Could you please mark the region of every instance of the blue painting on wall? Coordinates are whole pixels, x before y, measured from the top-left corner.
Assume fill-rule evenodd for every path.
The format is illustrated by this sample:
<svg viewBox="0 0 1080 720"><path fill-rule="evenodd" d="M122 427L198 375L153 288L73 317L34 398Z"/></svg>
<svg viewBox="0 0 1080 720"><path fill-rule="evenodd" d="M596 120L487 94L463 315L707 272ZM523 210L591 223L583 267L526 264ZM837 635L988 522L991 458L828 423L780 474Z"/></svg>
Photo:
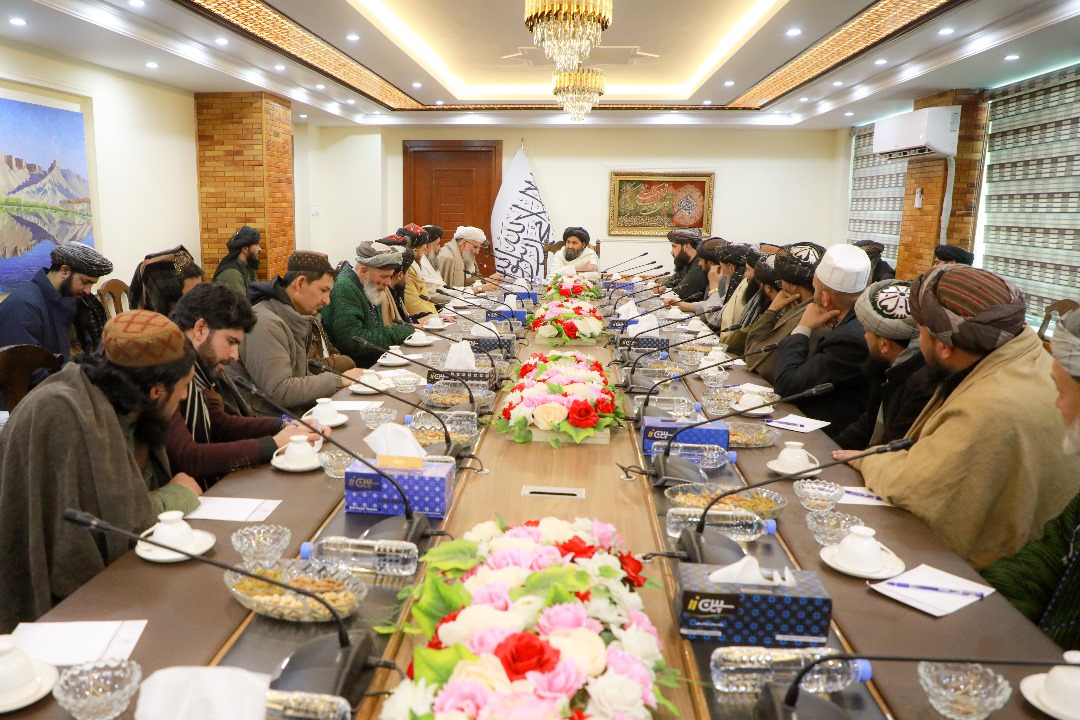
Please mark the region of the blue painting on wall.
<svg viewBox="0 0 1080 720"><path fill-rule="evenodd" d="M93 234L88 165L83 114L32 103L0 98L0 294L9 292L32 277L38 269L50 266L49 253L59 244L76 241L93 245Z"/></svg>

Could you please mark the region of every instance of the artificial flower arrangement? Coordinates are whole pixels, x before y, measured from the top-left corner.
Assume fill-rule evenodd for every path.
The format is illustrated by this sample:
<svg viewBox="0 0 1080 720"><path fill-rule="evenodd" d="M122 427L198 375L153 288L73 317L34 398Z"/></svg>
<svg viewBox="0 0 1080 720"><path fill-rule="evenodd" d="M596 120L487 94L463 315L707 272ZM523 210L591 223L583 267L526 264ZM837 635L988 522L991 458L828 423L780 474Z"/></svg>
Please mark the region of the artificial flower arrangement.
<svg viewBox="0 0 1080 720"><path fill-rule="evenodd" d="M572 522L550 517L509 527L501 519L480 523L457 540L440 543L423 557L427 570L423 584L413 590L412 623L405 631L425 636L426 647L416 647L407 677L384 701L379 720L648 720L659 706L677 714L677 710L662 694L661 687L678 688L679 674L666 666L656 628L645 614L637 587L658 585L640 574L642 563L624 550L614 526L595 519L578 518Z"/></svg>
<svg viewBox="0 0 1080 720"><path fill-rule="evenodd" d="M545 287L541 297L545 300L554 300L587 297L597 299L601 298L601 292L599 287L589 281L574 275L555 275Z"/></svg>
<svg viewBox="0 0 1080 720"><path fill-rule="evenodd" d="M548 441L557 448L565 438L579 443L621 423L626 417L619 404L602 365L589 355L573 352L533 353L517 370L518 382L507 388L506 403L493 423L499 433L513 433L517 442L524 443L533 441L533 428L556 433Z"/></svg>
<svg viewBox="0 0 1080 720"><path fill-rule="evenodd" d="M552 345L562 345L574 340L594 340L604 331L604 323L597 309L589 303L579 300L572 299L548 302L526 317L527 326L540 337L548 339Z"/></svg>

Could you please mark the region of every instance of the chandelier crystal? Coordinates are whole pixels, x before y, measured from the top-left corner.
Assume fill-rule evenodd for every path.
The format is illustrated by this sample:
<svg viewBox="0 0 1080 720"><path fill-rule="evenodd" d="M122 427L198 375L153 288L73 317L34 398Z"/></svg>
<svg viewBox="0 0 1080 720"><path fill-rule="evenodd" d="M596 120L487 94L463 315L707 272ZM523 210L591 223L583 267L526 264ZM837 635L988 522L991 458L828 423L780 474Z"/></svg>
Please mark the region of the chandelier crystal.
<svg viewBox="0 0 1080 720"><path fill-rule="evenodd" d="M605 75L600 69L579 67L571 71L565 72L557 72L553 74L553 93L573 121L582 121L604 93L605 87Z"/></svg>
<svg viewBox="0 0 1080 720"><path fill-rule="evenodd" d="M557 73L571 72L587 59L592 48L600 43L602 31L610 26L614 0L526 0L525 25L533 33L535 46L543 48L548 58L553 59Z"/></svg>

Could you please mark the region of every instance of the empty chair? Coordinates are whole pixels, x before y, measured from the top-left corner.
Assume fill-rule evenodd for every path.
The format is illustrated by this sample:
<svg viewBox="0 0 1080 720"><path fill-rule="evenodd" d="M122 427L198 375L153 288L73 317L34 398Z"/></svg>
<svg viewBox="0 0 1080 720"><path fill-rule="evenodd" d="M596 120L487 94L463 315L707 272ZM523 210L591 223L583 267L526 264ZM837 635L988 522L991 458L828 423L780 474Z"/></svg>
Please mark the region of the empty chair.
<svg viewBox="0 0 1080 720"><path fill-rule="evenodd" d="M40 371L57 372L63 363L61 356L52 354L43 348L32 345L14 345L0 348L0 409L12 410L44 375Z"/></svg>
<svg viewBox="0 0 1080 720"><path fill-rule="evenodd" d="M106 313L109 319L115 316L130 309L129 304L129 286L121 280L113 278L107 281L99 288L98 293L99 298L106 309Z"/></svg>

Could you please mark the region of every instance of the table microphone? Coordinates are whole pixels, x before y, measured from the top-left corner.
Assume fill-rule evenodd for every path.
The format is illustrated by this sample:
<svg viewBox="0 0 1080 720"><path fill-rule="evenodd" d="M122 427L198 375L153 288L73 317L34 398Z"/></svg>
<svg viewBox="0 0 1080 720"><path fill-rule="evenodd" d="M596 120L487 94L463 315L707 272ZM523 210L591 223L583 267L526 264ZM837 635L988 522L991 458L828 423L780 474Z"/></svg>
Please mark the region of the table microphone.
<svg viewBox="0 0 1080 720"><path fill-rule="evenodd" d="M390 483L402 498L404 508L402 516L393 516L378 522L363 535L371 539L389 538L406 540L419 546L423 538L430 536L430 527L427 517L421 514L414 514L410 501L400 484L384 471L311 424L301 417L297 417L270 397L248 379L238 376L233 379L242 388L258 396L278 412L294 420L361 463Z"/></svg>
<svg viewBox="0 0 1080 720"><path fill-rule="evenodd" d="M362 630L349 631L340 615L327 600L315 593L248 570L203 556L194 554L117 527L89 513L68 507L61 513L64 520L87 528L92 532L118 535L177 553L191 559L291 591L313 600L327 609L337 626L337 634L322 636L301 645L280 664L270 684L272 689L304 691L345 697L354 708L362 701L378 657L373 657L373 639L369 632Z"/></svg>
<svg viewBox="0 0 1080 720"><path fill-rule="evenodd" d="M632 376L641 360L645 357L650 355L660 353L666 349L661 348L655 348L644 353L634 360L630 367L623 387L629 387L632 383ZM695 336L673 344L669 344L666 350L670 352L671 349L682 345L700 341L700 336ZM743 327L743 323L736 323L732 325L718 330L715 334L737 331Z"/></svg>
<svg viewBox="0 0 1080 720"><path fill-rule="evenodd" d="M635 256L631 257L615 264L599 272L604 273L610 273L611 270L625 264L646 256L648 253L647 251Z"/></svg>
<svg viewBox="0 0 1080 720"><path fill-rule="evenodd" d="M353 339L361 343L374 349L383 351L386 354L406 360L430 371L440 373L453 372L431 366L419 361L394 352L389 350L385 350L379 346L359 336L354 336ZM471 389L466 383L465 387L471 404L476 408L476 401ZM488 355L492 362L493 370L495 367L493 359Z"/></svg>
<svg viewBox="0 0 1080 720"><path fill-rule="evenodd" d="M634 422L638 423L645 414L650 400L662 385L668 384L680 379L712 369L724 366L757 354L769 352L777 348L778 344L773 343L753 351L747 352L739 356L731 357L719 362L699 367L693 370L682 373L677 373L670 377L659 381L645 391L646 396L638 414L635 415ZM633 392L633 386L627 388L628 392ZM766 407L773 403L768 403L759 407ZM722 419L718 417L712 419Z"/></svg>
<svg viewBox="0 0 1080 720"><path fill-rule="evenodd" d="M640 336L644 336L644 333L658 331L664 328L690 321L714 310L710 309L660 324L655 328L647 330L643 330L638 334L631 334L630 347L629 349L633 349L634 341ZM666 308L662 305L649 311L639 312L638 318L651 314ZM617 335L629 334L629 325L626 329ZM618 344L618 339L615 343Z"/></svg>
<svg viewBox="0 0 1080 720"><path fill-rule="evenodd" d="M510 312L510 316L506 319L510 322L511 329L513 330L516 310L505 302L490 298L488 298L488 302L492 302L505 308ZM457 299L465 303L478 309L484 310L485 315L490 309L478 303L473 302L462 297L460 297L455 299ZM456 308L450 308L449 305L443 308L458 315L460 315ZM521 330L522 333L521 337L524 337L524 328L522 325ZM518 337L517 332L515 330L514 333L515 337Z"/></svg>
<svg viewBox="0 0 1080 720"><path fill-rule="evenodd" d="M659 269L663 267L660 263L653 261L650 263L625 269L624 273L632 271L649 270ZM609 289L605 299L612 297L614 293L621 290L613 283L624 282L631 282L628 280L621 281L613 280L612 285ZM653 291L653 287L646 287L628 294L622 297L635 295Z"/></svg>
<svg viewBox="0 0 1080 720"><path fill-rule="evenodd" d="M637 291L629 292L622 291L618 288L612 287L605 296L601 299L603 304L607 304L607 301L611 299L616 292L623 292L625 293L616 299L616 303L620 300L651 292L654 289L651 287L647 287Z"/></svg>
<svg viewBox="0 0 1080 720"><path fill-rule="evenodd" d="M864 451L845 460L834 461L801 471L789 473L721 493L712 499L704 508L700 520L693 526L684 528L677 542L677 546L680 551L687 553L688 561L696 563L719 564L707 559L710 553L703 537L706 526L706 516L709 510L723 498L777 482L790 479L800 479L816 473L822 469L844 464L852 460L874 455L895 452L908 449L915 443L912 439L902 438L881 446Z"/></svg>
<svg viewBox="0 0 1080 720"><path fill-rule="evenodd" d="M424 332L435 335L452 343L458 342L453 340L446 335L447 329L434 329L424 328ZM470 342L470 346L474 352L478 352L486 356L491 364L491 367L495 367L495 361L493 357L489 352L474 346ZM405 358L414 363L421 364L410 358ZM388 354L390 354L389 350L384 351ZM421 365L423 368L428 366Z"/></svg>

